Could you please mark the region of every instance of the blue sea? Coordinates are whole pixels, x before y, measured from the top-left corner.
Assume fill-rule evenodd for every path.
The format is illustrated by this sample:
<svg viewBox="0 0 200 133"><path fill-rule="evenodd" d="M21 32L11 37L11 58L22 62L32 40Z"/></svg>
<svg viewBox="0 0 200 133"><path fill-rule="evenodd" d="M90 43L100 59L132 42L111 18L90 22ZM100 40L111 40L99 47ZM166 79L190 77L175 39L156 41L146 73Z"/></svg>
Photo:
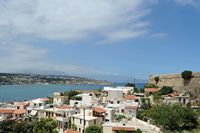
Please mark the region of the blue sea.
<svg viewBox="0 0 200 133"><path fill-rule="evenodd" d="M5 102L18 101L31 100L29 99L40 98L50 96L54 93L52 92L62 92L70 90L93 90L102 88L105 86L99 85L2 85L4 86L0 86L0 102ZM143 88L144 84L143 83L139 83L135 85L138 88ZM118 85L116 84L112 85L114 86Z"/></svg>

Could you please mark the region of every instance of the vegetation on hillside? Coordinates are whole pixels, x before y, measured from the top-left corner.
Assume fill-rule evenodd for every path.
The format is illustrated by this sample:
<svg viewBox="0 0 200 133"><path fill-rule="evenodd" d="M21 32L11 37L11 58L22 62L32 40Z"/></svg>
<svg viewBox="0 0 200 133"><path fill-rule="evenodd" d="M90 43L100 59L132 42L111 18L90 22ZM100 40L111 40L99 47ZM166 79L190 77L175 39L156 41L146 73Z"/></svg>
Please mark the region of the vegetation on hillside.
<svg viewBox="0 0 200 133"><path fill-rule="evenodd" d="M173 87L168 86L164 86L159 90L161 94L162 95L166 95L172 93L173 93Z"/></svg>
<svg viewBox="0 0 200 133"><path fill-rule="evenodd" d="M156 85L151 83L146 83L148 84L145 84L144 88L158 88L160 87Z"/></svg>
<svg viewBox="0 0 200 133"><path fill-rule="evenodd" d="M162 128L167 130L174 131L178 130L179 131L186 130L190 130L195 128L198 126L198 122L197 121L198 117L197 115L191 108L179 105L167 105L163 104L161 105L157 105L145 111L144 110L144 114L145 118L151 120L152 124L154 124Z"/></svg>
<svg viewBox="0 0 200 133"><path fill-rule="evenodd" d="M86 128L86 133L102 133L102 128L99 127L95 125L93 125Z"/></svg>
<svg viewBox="0 0 200 133"><path fill-rule="evenodd" d="M32 120L31 122L29 121L19 121L21 122L15 121L6 121L0 122L0 132L7 133L7 132L12 133L57 133L56 126L57 128L56 121L52 120L53 119L48 119L42 118L42 119L38 121L39 120Z"/></svg>

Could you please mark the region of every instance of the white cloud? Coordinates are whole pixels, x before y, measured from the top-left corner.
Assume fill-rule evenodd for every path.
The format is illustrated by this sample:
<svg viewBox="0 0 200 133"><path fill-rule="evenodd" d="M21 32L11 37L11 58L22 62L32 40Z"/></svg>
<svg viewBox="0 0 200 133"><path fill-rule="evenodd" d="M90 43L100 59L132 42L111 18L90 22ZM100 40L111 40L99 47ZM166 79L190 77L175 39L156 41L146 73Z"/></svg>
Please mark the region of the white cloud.
<svg viewBox="0 0 200 133"><path fill-rule="evenodd" d="M99 43L113 43L123 41L123 40L135 38L143 35L147 33L150 24L145 18L150 12L150 5L158 1L156 0L84 0L0 0L0 67L0 72L33 72L62 73L80 75L98 74L105 75L115 75L115 73L98 70L86 66L66 64L68 63L59 64L52 60L48 57L49 51L43 48L34 46L29 39L37 40L42 38L42 39L62 41L72 41L93 40L93 36L96 40L100 40Z"/></svg>
<svg viewBox="0 0 200 133"><path fill-rule="evenodd" d="M95 34L97 37L104 38L109 41L118 40L129 39L138 36L142 35L147 29L147 22L143 19L150 11L148 6L155 2L158 0L95 0L2 0L0 3L0 10L1 8L0 17L0 36L13 35L11 36L24 35L29 35L35 37L55 40L76 41L82 39L91 39Z"/></svg>
<svg viewBox="0 0 200 133"><path fill-rule="evenodd" d="M115 75L115 73L106 72L98 70L85 66L77 65L73 65L65 63L61 64L54 61L50 60L48 56L49 52L47 49L41 48L36 47L29 44L23 44L19 43L13 44L9 42L2 42L4 43L0 43L0 72L14 72L14 73L18 72L27 73L25 72L31 73L29 72L36 73L59 74L81 75L95 75L93 74L100 75Z"/></svg>

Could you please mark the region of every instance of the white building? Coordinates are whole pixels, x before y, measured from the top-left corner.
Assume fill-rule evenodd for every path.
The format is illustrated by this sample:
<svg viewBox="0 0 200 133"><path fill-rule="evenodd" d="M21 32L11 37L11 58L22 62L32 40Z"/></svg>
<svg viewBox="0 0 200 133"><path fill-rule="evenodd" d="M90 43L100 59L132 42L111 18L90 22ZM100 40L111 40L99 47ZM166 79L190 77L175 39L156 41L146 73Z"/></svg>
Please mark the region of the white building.
<svg viewBox="0 0 200 133"><path fill-rule="evenodd" d="M140 129L143 133L161 133L161 132L160 128L157 127L146 122L140 120L136 118L134 118L130 121L126 121L116 122L107 122L102 125L103 127L103 133L116 133L120 131L120 130L124 130L128 132L132 132L138 130L136 129Z"/></svg>
<svg viewBox="0 0 200 133"><path fill-rule="evenodd" d="M30 113L32 112L32 110L37 109L44 109L46 105L46 101L50 99L47 98L37 98L39 99L34 99L28 102L30 103L28 107L26 108L29 114Z"/></svg>
<svg viewBox="0 0 200 133"><path fill-rule="evenodd" d="M134 87L133 87L119 86L117 87L104 87L103 91L115 90L119 90L123 91L124 94L128 94L129 92L133 92L134 91Z"/></svg>
<svg viewBox="0 0 200 133"><path fill-rule="evenodd" d="M54 119L57 123L57 128L59 132L59 133L63 133L67 128L68 130L69 125L69 121L71 116L76 114L80 112L76 110L71 108L71 107L67 105L62 105L64 106L58 106L51 108L36 110L34 111L36 111L35 115L37 112L37 116L40 120L40 118L50 118Z"/></svg>
<svg viewBox="0 0 200 133"><path fill-rule="evenodd" d="M124 123L114 122L107 122L102 125L103 127L103 133L117 133L122 130L129 132L131 132L135 131L135 127L133 125L129 125Z"/></svg>
<svg viewBox="0 0 200 133"><path fill-rule="evenodd" d="M71 119L71 121L75 126L76 124L77 130L78 131L81 133L85 133L85 129L89 126L94 125L101 126L102 120L103 119L96 117L91 116L93 115L88 115L86 112L84 116L84 114L77 114L72 116Z"/></svg>
<svg viewBox="0 0 200 133"><path fill-rule="evenodd" d="M63 105L67 99L67 97L62 94L64 93L56 92L54 94L53 100L53 104L56 105Z"/></svg>
<svg viewBox="0 0 200 133"><path fill-rule="evenodd" d="M70 100L70 106L74 107L76 107L74 106L79 107L83 106L88 107L98 103L98 98L94 95L96 94L90 93L82 93L84 94L79 94L75 96L83 98L80 100Z"/></svg>
<svg viewBox="0 0 200 133"><path fill-rule="evenodd" d="M136 96L135 98L133 95L129 95L123 99L117 99L111 100L107 103L106 108L110 109L111 111L112 109L112 113L117 114L123 114L128 118L136 117L137 113L137 109L139 105L139 101ZM109 117L108 120L111 120Z"/></svg>
<svg viewBox="0 0 200 133"><path fill-rule="evenodd" d="M113 117L114 113L112 108L106 108L106 112L105 121L112 121L113 119Z"/></svg>
<svg viewBox="0 0 200 133"><path fill-rule="evenodd" d="M115 90L114 88L113 90L109 90L107 91L108 95L107 98L110 99L114 99L123 98L123 90L119 90L117 89Z"/></svg>

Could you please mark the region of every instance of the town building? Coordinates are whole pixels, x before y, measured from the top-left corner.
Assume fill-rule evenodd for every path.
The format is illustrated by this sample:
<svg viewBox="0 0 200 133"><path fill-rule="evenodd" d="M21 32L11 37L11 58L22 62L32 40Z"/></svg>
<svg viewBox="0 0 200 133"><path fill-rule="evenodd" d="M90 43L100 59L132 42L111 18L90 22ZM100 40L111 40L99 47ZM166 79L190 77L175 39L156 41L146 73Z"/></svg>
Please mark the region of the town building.
<svg viewBox="0 0 200 133"><path fill-rule="evenodd" d="M62 105L67 101L68 97L66 96L64 96L64 94L60 92L55 92L53 95L53 104L56 105Z"/></svg>
<svg viewBox="0 0 200 133"><path fill-rule="evenodd" d="M81 133L85 133L85 129L90 126L93 125L101 126L102 122L102 119L99 117L95 117L90 114L89 114L86 112L84 113L73 115L71 116L71 120L72 124L73 124L77 127L77 131L79 131Z"/></svg>
<svg viewBox="0 0 200 133"><path fill-rule="evenodd" d="M122 121L118 122L114 121L116 122L106 122L102 125L103 127L103 133L117 133L122 130L126 131L128 133L133 133L131 132L138 130L136 129L140 129L142 132L143 133L161 133L161 132L160 128L157 127L146 122L140 120L136 118L133 118L133 119L129 121L127 120Z"/></svg>

